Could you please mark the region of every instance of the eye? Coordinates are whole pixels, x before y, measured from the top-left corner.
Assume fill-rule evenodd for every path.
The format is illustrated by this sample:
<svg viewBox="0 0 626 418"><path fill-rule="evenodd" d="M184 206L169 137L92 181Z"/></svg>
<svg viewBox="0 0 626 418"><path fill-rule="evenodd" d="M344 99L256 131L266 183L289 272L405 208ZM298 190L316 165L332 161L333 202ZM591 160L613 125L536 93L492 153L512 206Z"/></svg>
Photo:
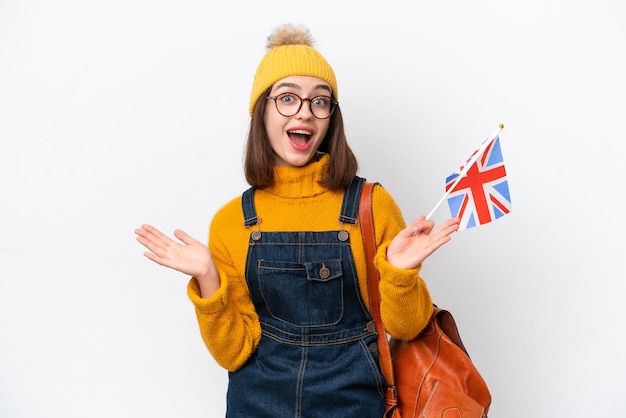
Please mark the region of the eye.
<svg viewBox="0 0 626 418"><path fill-rule="evenodd" d="M318 96L314 98L311 101L314 106L319 107L328 107L330 104L330 97L326 96Z"/></svg>
<svg viewBox="0 0 626 418"><path fill-rule="evenodd" d="M298 100L296 96L291 93L285 93L278 95L277 100L283 103L284 104L293 104L298 102Z"/></svg>

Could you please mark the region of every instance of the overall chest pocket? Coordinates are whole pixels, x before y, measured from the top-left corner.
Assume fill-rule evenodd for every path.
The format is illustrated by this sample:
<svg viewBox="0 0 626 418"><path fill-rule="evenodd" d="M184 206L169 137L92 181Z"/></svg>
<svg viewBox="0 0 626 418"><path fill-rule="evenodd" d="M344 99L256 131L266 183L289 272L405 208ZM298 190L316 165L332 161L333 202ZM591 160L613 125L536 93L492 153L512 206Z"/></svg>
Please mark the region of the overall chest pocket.
<svg viewBox="0 0 626 418"><path fill-rule="evenodd" d="M332 325L338 323L342 317L344 308L343 303L343 278L341 260L335 259L298 263L267 260L263 259L258 262L258 271L259 287L264 301L269 312L272 317L297 326L317 326Z"/></svg>

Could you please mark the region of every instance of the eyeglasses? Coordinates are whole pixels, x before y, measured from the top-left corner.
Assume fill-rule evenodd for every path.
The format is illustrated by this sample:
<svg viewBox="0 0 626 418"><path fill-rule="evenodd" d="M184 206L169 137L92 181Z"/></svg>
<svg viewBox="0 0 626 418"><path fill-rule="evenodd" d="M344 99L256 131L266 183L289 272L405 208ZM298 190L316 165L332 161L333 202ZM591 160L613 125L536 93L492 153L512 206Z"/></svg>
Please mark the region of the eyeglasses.
<svg viewBox="0 0 626 418"><path fill-rule="evenodd" d="M326 119L330 117L338 104L338 102L331 97L323 95L317 96L311 99L301 97L294 93L283 93L276 96L267 96L266 100L274 100L278 112L285 117L290 117L298 113L300 110L304 101L308 101L310 110L314 117L318 119Z"/></svg>

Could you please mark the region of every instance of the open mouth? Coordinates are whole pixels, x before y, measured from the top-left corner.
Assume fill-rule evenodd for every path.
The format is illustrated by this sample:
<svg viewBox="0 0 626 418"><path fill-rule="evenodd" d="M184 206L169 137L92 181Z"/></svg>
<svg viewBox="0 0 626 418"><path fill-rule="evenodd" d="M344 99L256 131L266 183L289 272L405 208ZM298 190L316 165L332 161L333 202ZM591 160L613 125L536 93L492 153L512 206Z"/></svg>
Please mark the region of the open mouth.
<svg viewBox="0 0 626 418"><path fill-rule="evenodd" d="M289 138L291 142L295 147L299 148L306 147L311 139L312 133L308 131L304 130L292 130L287 132Z"/></svg>

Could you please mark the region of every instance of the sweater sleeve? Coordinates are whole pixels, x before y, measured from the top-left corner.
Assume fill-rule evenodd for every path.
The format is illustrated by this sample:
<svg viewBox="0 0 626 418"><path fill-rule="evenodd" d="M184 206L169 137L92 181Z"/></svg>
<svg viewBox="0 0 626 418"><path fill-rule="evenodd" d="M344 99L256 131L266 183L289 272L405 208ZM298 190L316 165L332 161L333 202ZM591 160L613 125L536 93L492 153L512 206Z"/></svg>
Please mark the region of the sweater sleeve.
<svg viewBox="0 0 626 418"><path fill-rule="evenodd" d="M197 280L193 277L188 284L188 295L195 307L200 332L205 344L219 365L230 371L234 371L242 366L256 349L261 336L261 329L258 317L249 295L241 263L237 264L232 260L243 257L236 252L246 251L247 245L246 237L232 232L238 230L231 225L233 217L218 213L212 222L209 243L209 248L220 276L220 287L216 293L208 298L202 298ZM244 246L233 246L233 242L243 242Z"/></svg>
<svg viewBox="0 0 626 418"><path fill-rule="evenodd" d="M389 245L393 239L406 225L400 209L389 193L382 186L374 187L372 207L377 244L377 253L374 260L380 275L381 317L387 331L394 337L407 340L414 338L426 325L433 311L432 301L426 284L419 274L421 265L414 269L405 270L396 268L387 262L386 253Z"/></svg>

